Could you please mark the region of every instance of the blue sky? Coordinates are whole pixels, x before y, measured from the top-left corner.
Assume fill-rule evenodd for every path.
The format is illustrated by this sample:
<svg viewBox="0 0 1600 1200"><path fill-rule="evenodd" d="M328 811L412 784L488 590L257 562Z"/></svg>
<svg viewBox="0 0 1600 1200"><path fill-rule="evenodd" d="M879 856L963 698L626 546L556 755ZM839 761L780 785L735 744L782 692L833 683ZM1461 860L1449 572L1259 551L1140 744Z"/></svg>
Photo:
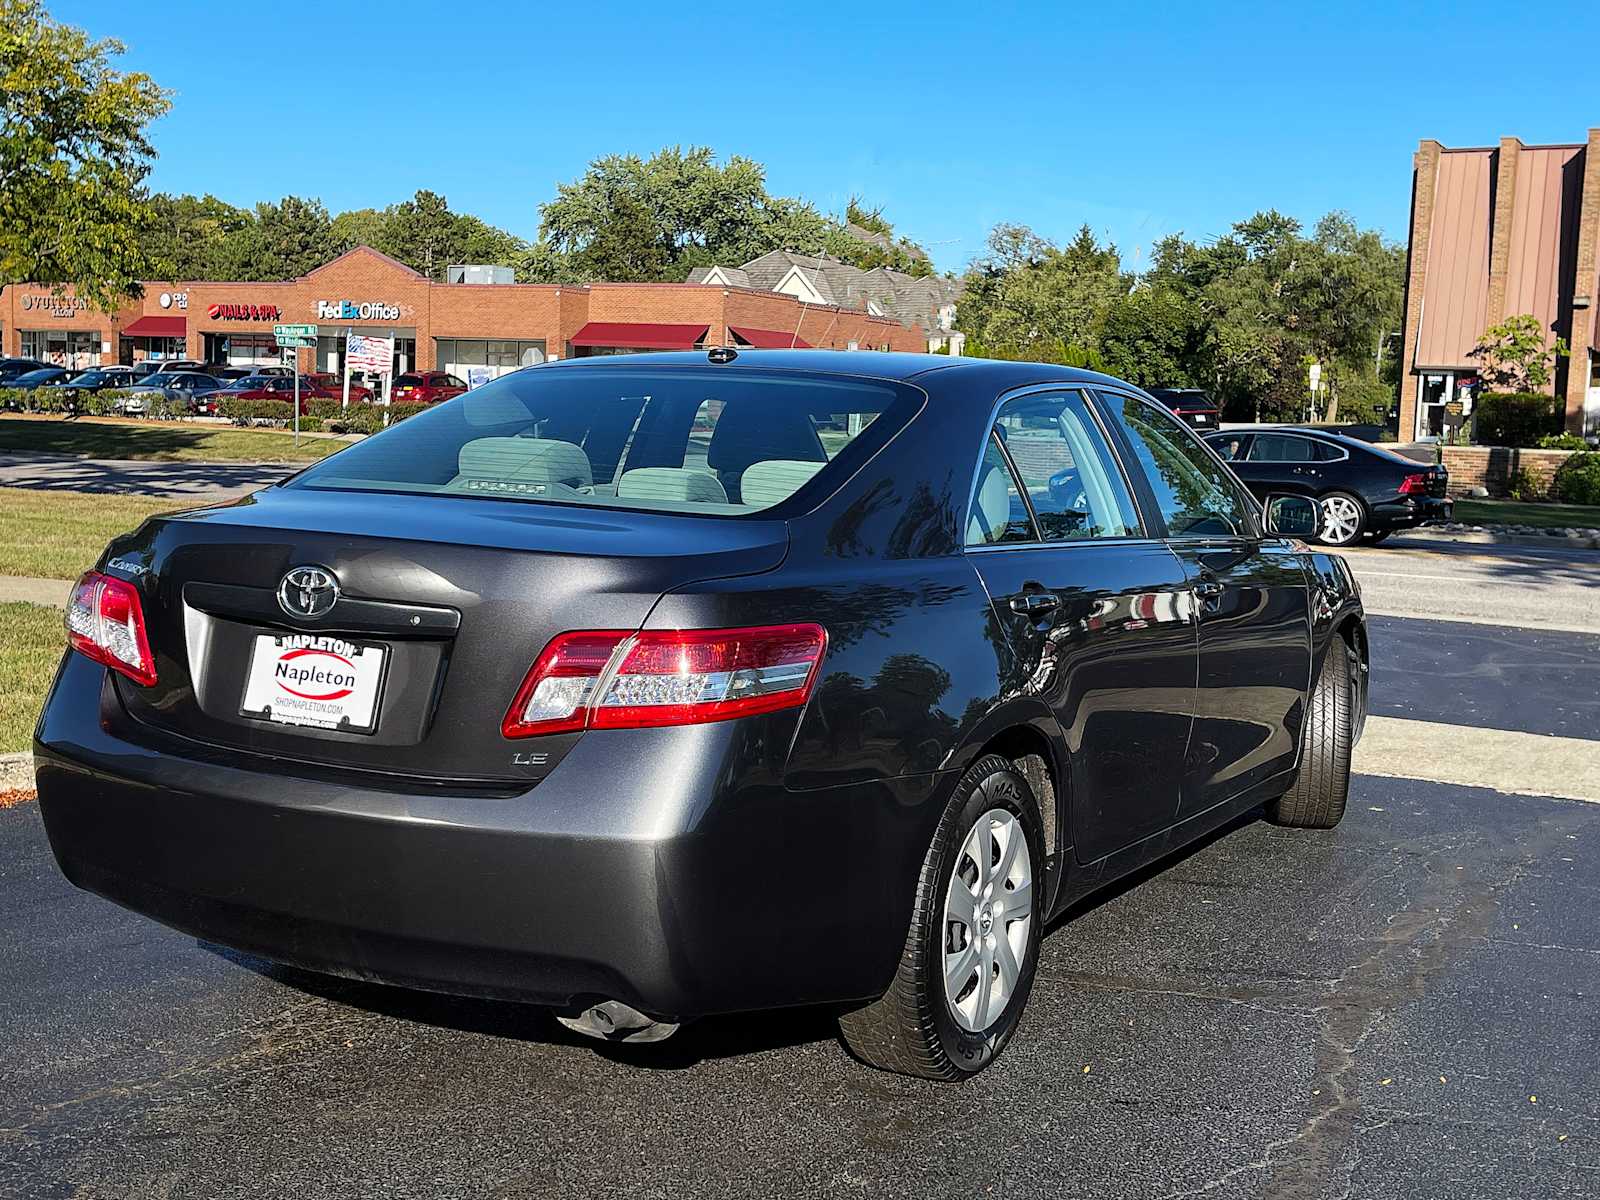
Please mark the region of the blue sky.
<svg viewBox="0 0 1600 1200"><path fill-rule="evenodd" d="M1410 159L1420 137L1473 146L1513 134L1531 142L1580 141L1600 117L1600 99L1565 56L1587 62L1600 38L1600 9L1593 6L1420 5L1032 4L665 5L661 4L268 4L55 0L55 17L128 44L126 61L175 91L173 112L155 127L157 189L213 193L237 205L293 194L318 197L332 210L384 206L429 187L461 210L532 238L540 202L606 152L648 153L665 144L704 144L766 163L770 188L838 212L853 193L880 204L900 229L928 246L941 269L964 267L997 221L1019 221L1058 241L1085 223L1120 246L1127 266L1143 266L1152 241L1170 231L1212 237L1259 208L1275 207L1309 223L1335 207L1403 242L1407 230ZM1494 59L1510 43L1512 71Z"/></svg>

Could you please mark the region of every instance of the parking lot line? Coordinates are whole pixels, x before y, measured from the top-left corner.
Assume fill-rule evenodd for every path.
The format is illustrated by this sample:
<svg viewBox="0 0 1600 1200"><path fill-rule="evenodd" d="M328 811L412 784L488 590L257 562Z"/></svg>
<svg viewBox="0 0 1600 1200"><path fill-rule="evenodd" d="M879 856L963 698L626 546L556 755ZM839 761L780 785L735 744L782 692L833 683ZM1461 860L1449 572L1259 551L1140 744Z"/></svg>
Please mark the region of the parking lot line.
<svg viewBox="0 0 1600 1200"><path fill-rule="evenodd" d="M1404 778L1490 789L1509 794L1547 796L1600 804L1600 746L1589 740L1398 718L1370 716L1354 757L1353 770L1359 774Z"/></svg>

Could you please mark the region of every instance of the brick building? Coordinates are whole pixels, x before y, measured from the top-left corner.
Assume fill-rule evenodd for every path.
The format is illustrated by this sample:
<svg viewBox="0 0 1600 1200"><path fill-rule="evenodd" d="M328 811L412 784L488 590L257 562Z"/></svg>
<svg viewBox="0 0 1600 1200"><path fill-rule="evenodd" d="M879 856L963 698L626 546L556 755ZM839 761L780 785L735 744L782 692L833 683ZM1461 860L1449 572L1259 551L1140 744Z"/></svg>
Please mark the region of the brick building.
<svg viewBox="0 0 1600 1200"><path fill-rule="evenodd" d="M1401 387L1400 438L1439 436L1451 401L1464 400L1469 407L1478 382L1476 362L1469 356L1485 329L1517 314L1533 314L1552 343L1557 336L1567 339L1572 356L1557 360L1554 389L1564 408L1566 429L1579 433L1600 429L1600 353L1596 328L1600 277L1600 129L1590 129L1585 143L1530 146L1506 137L1493 147L1451 148L1425 138L1415 154L1402 359L1407 372Z"/></svg>
<svg viewBox="0 0 1600 1200"><path fill-rule="evenodd" d="M317 325L318 345L299 351L301 370L338 371L346 332L393 337L395 372L440 369L467 376L480 369L490 375L556 357L715 345L923 351L928 342L920 327L849 306L811 303L757 288L690 284L595 284L572 286L435 282L369 247L359 247L293 281L259 283L202 281L146 283L144 297L112 313L98 312L68 289L56 294L47 286L17 285L0 290L0 354L26 356L75 367L158 358L187 358L222 366L280 363L271 328L277 323Z"/></svg>

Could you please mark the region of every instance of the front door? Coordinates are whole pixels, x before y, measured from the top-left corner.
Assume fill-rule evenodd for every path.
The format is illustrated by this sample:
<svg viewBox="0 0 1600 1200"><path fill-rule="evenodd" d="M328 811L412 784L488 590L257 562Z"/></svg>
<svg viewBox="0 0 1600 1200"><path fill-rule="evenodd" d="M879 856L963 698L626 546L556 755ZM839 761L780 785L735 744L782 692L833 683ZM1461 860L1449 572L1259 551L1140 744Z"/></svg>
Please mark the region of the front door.
<svg viewBox="0 0 1600 1200"><path fill-rule="evenodd" d="M1418 399L1415 437L1419 440L1440 438L1444 433L1445 406L1453 397L1453 373L1434 373L1421 375L1418 382Z"/></svg>
<svg viewBox="0 0 1600 1200"><path fill-rule="evenodd" d="M1070 835L1077 860L1088 863L1172 825L1178 811L1195 700L1196 644L1187 572L1170 550L1143 529L1128 486L1081 392L1045 390L1016 397L1003 405L986 449L968 525L968 547L1015 660L1006 688L1040 697L1052 710L1066 739Z"/></svg>
<svg viewBox="0 0 1600 1200"><path fill-rule="evenodd" d="M1125 394L1102 394L1113 425L1142 471L1146 502L1161 514L1169 546L1182 562L1195 599L1199 630L1199 661L1196 715L1187 757L1181 814L1187 816L1230 800L1294 768L1311 664L1308 611L1309 591L1301 556L1288 541L1261 537L1256 507L1202 442L1162 407Z"/></svg>

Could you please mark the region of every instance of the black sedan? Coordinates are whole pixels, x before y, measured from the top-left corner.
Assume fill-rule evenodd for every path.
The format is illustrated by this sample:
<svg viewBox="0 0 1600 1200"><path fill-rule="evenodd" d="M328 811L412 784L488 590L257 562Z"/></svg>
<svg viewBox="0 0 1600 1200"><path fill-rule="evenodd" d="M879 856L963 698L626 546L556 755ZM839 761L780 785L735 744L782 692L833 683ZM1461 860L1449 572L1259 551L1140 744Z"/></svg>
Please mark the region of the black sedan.
<svg viewBox="0 0 1600 1200"><path fill-rule="evenodd" d="M1274 427L1241 427L1207 435L1207 440L1259 500L1286 493L1318 498L1324 515L1317 539L1332 546L1347 546L1364 537L1376 544L1397 530L1450 519L1452 505L1447 496L1448 472L1443 466L1422 463L1349 436L1325 429Z"/></svg>
<svg viewBox="0 0 1600 1200"><path fill-rule="evenodd" d="M9 381L8 386L19 390L30 391L37 388L53 385L65 380L74 373L62 367L48 366L18 375Z"/></svg>
<svg viewBox="0 0 1600 1200"><path fill-rule="evenodd" d="M15 381L21 376L41 370L50 368L51 364L29 358L17 358L13 357L0 359L0 387L16 387Z"/></svg>
<svg viewBox="0 0 1600 1200"><path fill-rule="evenodd" d="M837 1005L846 1042L867 1063L938 1079L963 1079L991 1062L1018 1028L1047 924L1082 898L1255 808L1283 825L1328 828L1340 821L1365 708L1367 642L1359 594L1343 561L1286 536L1315 530L1315 505L1293 496L1259 509L1214 454L1166 410L1117 380L1069 368L928 356L719 351L581 359L508 375L409 419L241 502L156 518L115 541L71 594L65 654L36 732L38 799L57 860L71 881L195 936L314 970L551 1006L569 1027L607 1040L656 1041L693 1016L808 1004Z"/></svg>
<svg viewBox="0 0 1600 1200"><path fill-rule="evenodd" d="M92 368L64 375L45 385L53 391L69 399L74 399L81 395L132 386L134 379L132 369L123 365Z"/></svg>

